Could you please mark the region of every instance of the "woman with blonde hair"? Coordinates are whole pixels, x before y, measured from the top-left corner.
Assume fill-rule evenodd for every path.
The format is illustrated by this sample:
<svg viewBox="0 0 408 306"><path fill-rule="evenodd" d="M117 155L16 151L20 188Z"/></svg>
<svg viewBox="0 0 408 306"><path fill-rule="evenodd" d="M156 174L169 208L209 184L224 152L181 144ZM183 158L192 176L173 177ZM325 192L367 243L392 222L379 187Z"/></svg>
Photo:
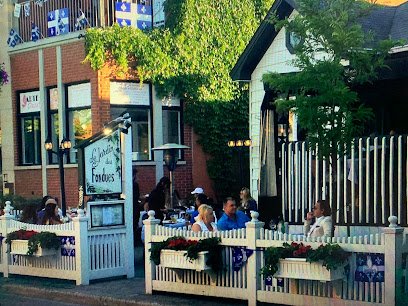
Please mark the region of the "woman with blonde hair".
<svg viewBox="0 0 408 306"><path fill-rule="evenodd" d="M192 227L192 231L197 232L202 232L215 231L217 230L217 226L214 222L214 218L213 211L212 207L206 204L201 204L198 209L199 214L196 218L196 222L194 223Z"/></svg>
<svg viewBox="0 0 408 306"><path fill-rule="evenodd" d="M255 200L251 196L249 188L245 187L243 187L240 192L240 197L241 203L240 207L237 208L242 211L250 218L251 218L250 212L253 211L257 211L257 204Z"/></svg>

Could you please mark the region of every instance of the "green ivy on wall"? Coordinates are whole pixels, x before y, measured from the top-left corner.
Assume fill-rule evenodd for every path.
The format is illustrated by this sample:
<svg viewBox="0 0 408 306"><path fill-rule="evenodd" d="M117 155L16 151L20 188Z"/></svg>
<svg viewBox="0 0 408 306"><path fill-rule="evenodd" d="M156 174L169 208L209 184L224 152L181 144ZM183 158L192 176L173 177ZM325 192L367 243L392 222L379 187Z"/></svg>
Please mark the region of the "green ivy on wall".
<svg viewBox="0 0 408 306"><path fill-rule="evenodd" d="M229 73L251 38L265 14L272 4L274 0L221 0L217 1L197 0L167 0L165 4L166 28L143 32L135 28L114 26L102 29L93 28L86 31L85 41L87 54L86 59L93 69L101 69L106 62L115 62L125 72L129 70L135 71L141 81L152 81L159 96L175 95L183 99L186 103L185 119L199 136L202 147L211 157L207 164L209 175L213 180L215 189L220 197L228 194L242 186L237 186L238 178L232 174L233 163L231 151L226 145L228 140L248 138L248 107L247 90L231 80Z"/></svg>

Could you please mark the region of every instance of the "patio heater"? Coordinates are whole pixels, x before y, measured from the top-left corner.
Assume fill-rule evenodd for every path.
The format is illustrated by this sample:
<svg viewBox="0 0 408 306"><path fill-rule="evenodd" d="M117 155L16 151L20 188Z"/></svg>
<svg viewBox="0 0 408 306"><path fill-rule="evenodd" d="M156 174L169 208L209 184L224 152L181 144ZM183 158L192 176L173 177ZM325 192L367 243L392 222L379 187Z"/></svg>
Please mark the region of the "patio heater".
<svg viewBox="0 0 408 306"><path fill-rule="evenodd" d="M168 169L170 178L170 192L171 208L173 207L174 199L173 200L174 186L173 172L176 168L178 159L179 151L180 150L188 149L191 148L187 146L174 143L168 143L158 147L152 148L152 150L157 151L163 151L163 159Z"/></svg>

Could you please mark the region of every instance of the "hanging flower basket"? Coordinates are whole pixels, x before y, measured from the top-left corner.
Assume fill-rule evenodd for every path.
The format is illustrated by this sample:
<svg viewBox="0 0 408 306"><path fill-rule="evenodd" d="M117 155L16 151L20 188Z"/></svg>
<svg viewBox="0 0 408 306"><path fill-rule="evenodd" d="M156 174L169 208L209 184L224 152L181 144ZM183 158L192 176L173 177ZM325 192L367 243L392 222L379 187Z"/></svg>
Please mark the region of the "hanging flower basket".
<svg viewBox="0 0 408 306"><path fill-rule="evenodd" d="M221 239L216 237L203 239L198 241L194 240L186 240L184 237L175 237L171 237L164 241L152 244L150 259L157 265L164 267L175 269L186 269L200 271L212 269L214 271L218 271L222 269L222 261L220 260L222 253L222 246L219 244Z"/></svg>
<svg viewBox="0 0 408 306"><path fill-rule="evenodd" d="M344 269L340 267L334 270L332 269L328 270L321 261L317 262L307 262L307 258L287 258L285 259L280 259L279 262L278 270L274 277L281 278L299 279L310 280L316 280L324 282L337 280L344 278Z"/></svg>
<svg viewBox="0 0 408 306"><path fill-rule="evenodd" d="M7 242L10 246L10 254L21 255L35 256L37 257L42 256L46 256L55 255L60 248L61 244L60 240L55 233L47 232L39 232L28 230L21 229L7 234L6 244Z"/></svg>
<svg viewBox="0 0 408 306"><path fill-rule="evenodd" d="M12 240L10 250L10 254L19 255L27 255L28 251L29 251L28 240ZM42 248L40 245L37 250L31 255L37 257L48 256L52 256L57 254L57 250L56 249Z"/></svg>
<svg viewBox="0 0 408 306"><path fill-rule="evenodd" d="M190 260L186 257L187 251L181 251L169 250L165 249L161 251L160 258L160 265L164 267L170 268L187 269L191 270L202 271L212 269L206 264L208 255L208 251L203 251L198 253L198 257L194 260Z"/></svg>
<svg viewBox="0 0 408 306"><path fill-rule="evenodd" d="M344 268L348 262L349 253L345 252L338 244L330 244L320 245L317 249L313 249L309 246L302 243L293 242L289 244L285 242L281 247L270 247L265 250L265 266L261 269L261 273L267 277L287 278L294 279L317 280L324 282L337 280L344 278Z"/></svg>

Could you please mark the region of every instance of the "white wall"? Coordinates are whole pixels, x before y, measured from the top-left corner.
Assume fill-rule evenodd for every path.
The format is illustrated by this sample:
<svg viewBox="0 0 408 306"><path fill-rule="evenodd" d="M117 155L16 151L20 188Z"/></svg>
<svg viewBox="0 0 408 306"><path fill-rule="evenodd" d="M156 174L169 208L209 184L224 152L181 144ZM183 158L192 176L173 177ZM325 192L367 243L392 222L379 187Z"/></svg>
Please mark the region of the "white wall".
<svg viewBox="0 0 408 306"><path fill-rule="evenodd" d="M282 29L277 35L269 48L251 75L249 104L249 110L250 114L249 123L250 137L253 143L250 153L250 183L251 193L256 200L258 198L260 165L260 133L261 111L261 106L264 96L264 86L262 81L262 77L265 73L272 72L284 73L297 71L298 69L292 66L291 62L295 57L291 54L290 54L285 45L285 29Z"/></svg>
<svg viewBox="0 0 408 306"><path fill-rule="evenodd" d="M14 152L13 129L13 119L11 93L11 84L10 82L6 85L1 87L0 100L0 122L2 138L2 159L3 173L7 174L9 182L14 182ZM10 75L10 63L8 53L8 47L6 42L7 40L11 23L11 13L13 10L13 5L11 1L7 0L0 1L0 5L2 2L4 6L0 6L0 40L1 45L0 52L0 63L4 62L7 73Z"/></svg>

